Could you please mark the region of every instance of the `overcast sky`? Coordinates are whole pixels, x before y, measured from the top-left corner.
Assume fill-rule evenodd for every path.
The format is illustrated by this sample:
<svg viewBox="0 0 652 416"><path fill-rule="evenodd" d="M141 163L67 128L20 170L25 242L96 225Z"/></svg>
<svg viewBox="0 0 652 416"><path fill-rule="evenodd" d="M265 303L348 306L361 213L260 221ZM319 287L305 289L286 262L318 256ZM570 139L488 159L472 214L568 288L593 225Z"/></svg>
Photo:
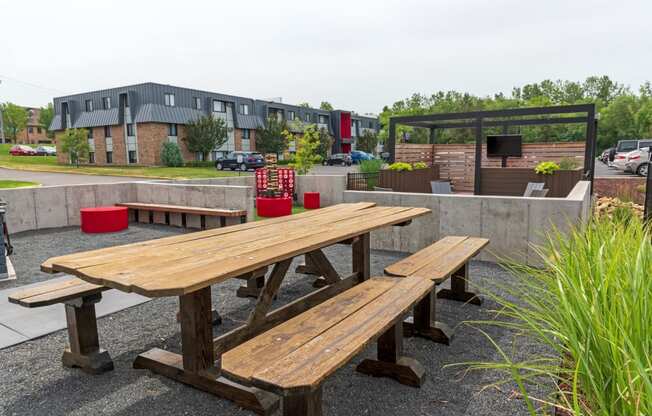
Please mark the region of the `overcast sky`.
<svg viewBox="0 0 652 416"><path fill-rule="evenodd" d="M549 0L537 2L520 0L344 1L259 1L255 0L211 1L180 0L168 1L20 1L0 0L0 81L0 100L30 106L46 105L54 96L150 81L256 98L282 97L285 103L330 101L336 108L377 113L383 106L417 92L425 93L453 89L483 95L501 91L509 93L513 86L549 78L579 80L595 74L605 74L635 88L644 81L652 79L652 0Z"/></svg>

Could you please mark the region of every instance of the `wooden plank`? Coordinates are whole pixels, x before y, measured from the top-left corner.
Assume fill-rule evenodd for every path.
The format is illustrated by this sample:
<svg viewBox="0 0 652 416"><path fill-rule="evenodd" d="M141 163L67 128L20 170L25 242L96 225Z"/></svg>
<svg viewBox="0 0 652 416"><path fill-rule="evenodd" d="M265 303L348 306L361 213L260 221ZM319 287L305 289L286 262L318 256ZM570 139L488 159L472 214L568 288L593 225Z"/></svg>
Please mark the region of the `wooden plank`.
<svg viewBox="0 0 652 416"><path fill-rule="evenodd" d="M127 203L116 203L115 206L126 207L132 209L136 209L161 212L170 212L212 216L236 217L237 216L246 215L246 210L211 208L172 205L129 202Z"/></svg>
<svg viewBox="0 0 652 416"><path fill-rule="evenodd" d="M51 258L42 263L41 270L50 273L58 272L52 268L52 263L65 262L73 263L77 259L89 259L98 263L103 259L139 251L146 248L163 247L179 243L212 238L251 229L264 229L275 226L281 223L292 223L298 226L302 223L313 218L340 212L344 213L374 207L375 203L363 203L340 204L316 210L312 210L286 217L273 218L261 221L245 223L223 228L219 228L198 232L189 233L141 242L71 254Z"/></svg>
<svg viewBox="0 0 652 416"><path fill-rule="evenodd" d="M489 243L489 239L473 237L465 240L457 245L451 250L446 253L441 257L434 259L430 263L425 265L413 273L414 276L430 279L437 282L447 278L453 273L466 263Z"/></svg>
<svg viewBox="0 0 652 416"><path fill-rule="evenodd" d="M431 211L425 208L379 207L369 210L386 212L386 215L368 215L350 220L342 220L331 225L327 232L309 233L284 244L279 244L279 240L272 240L273 244L266 243L258 247L255 242L240 246L237 253L228 257L215 253L202 253L195 256L187 257L183 262L177 259L167 262L161 259L135 274L136 266L128 264L121 268L101 268L99 272L95 272L93 267L68 270L72 273L90 282L152 297L182 295L282 260L316 250L379 228L404 222L409 219L426 214ZM61 267L56 263L54 268Z"/></svg>
<svg viewBox="0 0 652 416"><path fill-rule="evenodd" d="M281 391L288 394L314 390L327 377L347 362L370 343L386 331L399 319L419 300L433 289L434 283L425 279L413 278L402 279L382 295L328 330L264 369L255 373L252 378L252 383L257 386L274 391Z"/></svg>
<svg viewBox="0 0 652 416"><path fill-rule="evenodd" d="M12 294L8 298L9 302L31 308L40 307L64 302L69 300L86 296L110 289L86 282L77 278L71 278L64 281L41 285L24 291Z"/></svg>
<svg viewBox="0 0 652 416"><path fill-rule="evenodd" d="M255 338L229 351L222 355L222 370L235 379L246 383L250 383L252 375L310 341L372 301L395 285L399 279L391 278L375 278L357 285L333 298L277 326Z"/></svg>
<svg viewBox="0 0 652 416"><path fill-rule="evenodd" d="M438 261L440 256L452 249L470 237L464 236L448 236L443 238L423 249L385 268L385 273L394 276L407 276L411 275L421 268L428 264L434 260Z"/></svg>

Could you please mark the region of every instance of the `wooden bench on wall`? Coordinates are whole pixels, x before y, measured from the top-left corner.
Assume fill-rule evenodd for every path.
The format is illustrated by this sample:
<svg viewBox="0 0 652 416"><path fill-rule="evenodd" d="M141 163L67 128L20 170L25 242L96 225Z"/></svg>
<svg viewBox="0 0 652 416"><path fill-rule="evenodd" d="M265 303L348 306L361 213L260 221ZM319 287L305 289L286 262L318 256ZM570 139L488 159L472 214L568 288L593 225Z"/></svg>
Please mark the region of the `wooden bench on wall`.
<svg viewBox="0 0 652 416"><path fill-rule="evenodd" d="M170 213L176 213L181 214L182 228L187 228L187 215L196 215L200 217L200 227L202 230L206 229L206 217L218 217L220 222L220 227L226 227L227 218L239 218L241 223L247 222L247 210L212 208L194 207L174 205L132 202L117 203L116 206L126 207L134 211L135 217L135 221L139 222L139 211L145 211L149 213L149 223L154 223L153 212L161 212L165 213L165 224L170 225Z"/></svg>

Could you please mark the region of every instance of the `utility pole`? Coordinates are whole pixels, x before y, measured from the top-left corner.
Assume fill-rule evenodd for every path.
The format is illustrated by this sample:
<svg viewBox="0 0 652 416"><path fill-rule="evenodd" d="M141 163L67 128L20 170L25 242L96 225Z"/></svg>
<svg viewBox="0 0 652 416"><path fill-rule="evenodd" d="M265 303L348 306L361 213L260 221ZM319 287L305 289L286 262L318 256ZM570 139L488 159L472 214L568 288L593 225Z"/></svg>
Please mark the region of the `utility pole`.
<svg viewBox="0 0 652 416"><path fill-rule="evenodd" d="M4 130L4 124L3 117L2 108L0 105L0 143L4 144L6 141ZM0 80L0 85L2 82L2 80Z"/></svg>

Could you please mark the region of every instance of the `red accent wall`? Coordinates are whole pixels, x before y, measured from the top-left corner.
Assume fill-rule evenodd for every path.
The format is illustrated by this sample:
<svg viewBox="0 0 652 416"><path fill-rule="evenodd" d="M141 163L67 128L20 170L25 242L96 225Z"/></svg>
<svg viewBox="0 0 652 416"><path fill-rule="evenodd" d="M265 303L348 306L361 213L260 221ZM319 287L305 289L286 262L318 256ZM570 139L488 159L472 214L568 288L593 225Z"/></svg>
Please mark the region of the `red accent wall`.
<svg viewBox="0 0 652 416"><path fill-rule="evenodd" d="M341 145L341 149L342 153L351 153L351 144L349 143L342 143Z"/></svg>
<svg viewBox="0 0 652 416"><path fill-rule="evenodd" d="M340 122L340 128L341 138L350 138L351 136L351 115L352 114L343 112L341 113Z"/></svg>

